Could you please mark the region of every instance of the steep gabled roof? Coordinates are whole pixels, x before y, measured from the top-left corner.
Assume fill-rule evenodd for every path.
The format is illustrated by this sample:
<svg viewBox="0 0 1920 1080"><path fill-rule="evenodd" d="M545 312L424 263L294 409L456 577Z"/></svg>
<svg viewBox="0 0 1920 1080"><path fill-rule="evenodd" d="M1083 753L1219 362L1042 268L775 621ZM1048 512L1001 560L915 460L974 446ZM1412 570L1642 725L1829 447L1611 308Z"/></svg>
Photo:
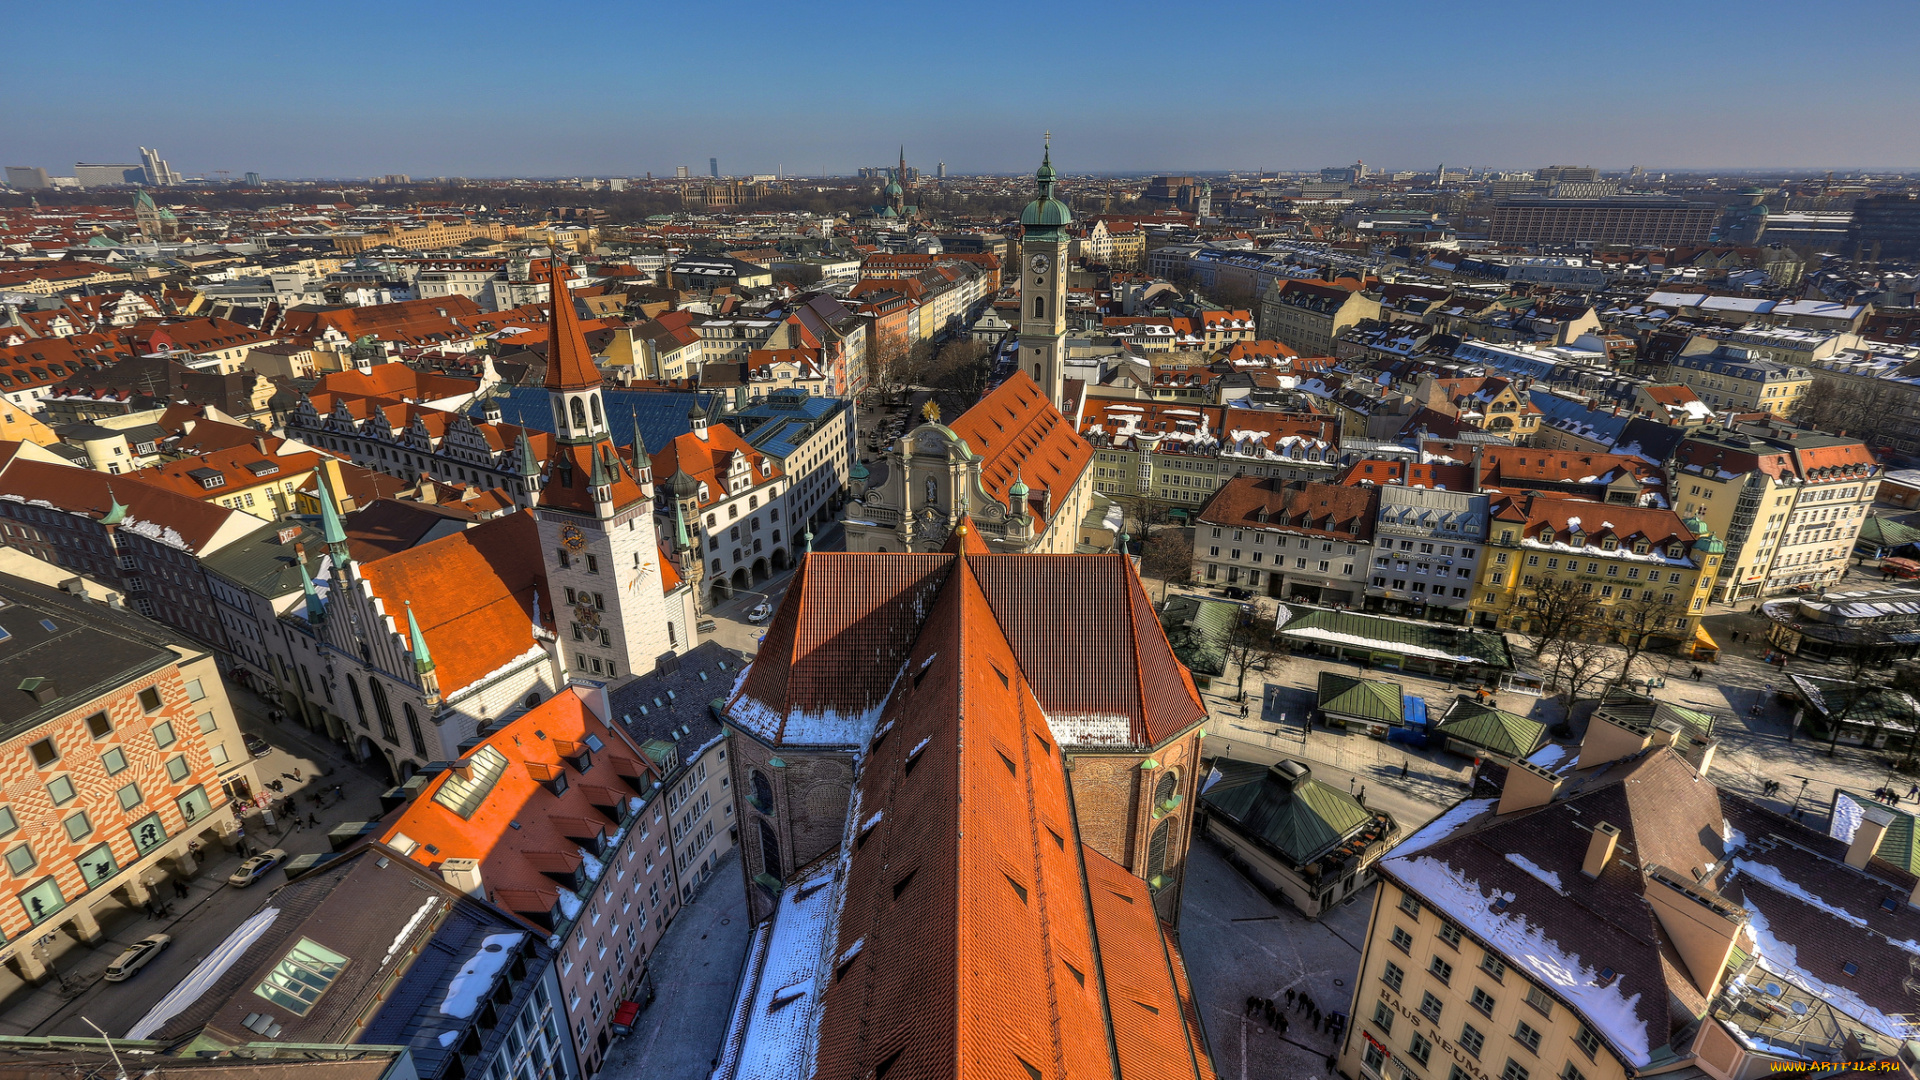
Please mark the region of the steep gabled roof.
<svg viewBox="0 0 1920 1080"><path fill-rule="evenodd" d="M417 601L414 608L437 666L440 685L448 697L537 647L533 619L536 592L546 620L553 609L537 527L529 511L500 516L468 529L359 566L362 577L389 617L400 619L408 601Z"/></svg>
<svg viewBox="0 0 1920 1080"><path fill-rule="evenodd" d="M899 1075L925 1077L1041 1074L1090 1080L1116 1075L1211 1077L1184 1002L1173 953L1159 927L1145 883L1076 842L1063 756L969 560L959 560L905 666L910 674L881 716L882 728L855 791L842 856L841 907L817 967L818 1042L811 1060L813 1076L862 1076L885 1062Z"/></svg>
<svg viewBox="0 0 1920 1080"><path fill-rule="evenodd" d="M1176 660L1131 564L1118 555L813 554L805 557L770 626L757 659L741 680L727 706L731 720L741 730L772 745L859 745L898 683L905 657L925 630L927 615L958 562L967 562L1062 743L1071 746L1157 746L1206 716L1189 672Z"/></svg>
<svg viewBox="0 0 1920 1080"><path fill-rule="evenodd" d="M1018 371L955 420L949 427L981 458L980 483L989 496L1004 503L1015 480L1021 480L1031 490L1030 502L1046 505L1050 512L1059 507L1092 458L1093 450L1028 375ZM1052 493L1052 503L1041 503L1041 492Z"/></svg>

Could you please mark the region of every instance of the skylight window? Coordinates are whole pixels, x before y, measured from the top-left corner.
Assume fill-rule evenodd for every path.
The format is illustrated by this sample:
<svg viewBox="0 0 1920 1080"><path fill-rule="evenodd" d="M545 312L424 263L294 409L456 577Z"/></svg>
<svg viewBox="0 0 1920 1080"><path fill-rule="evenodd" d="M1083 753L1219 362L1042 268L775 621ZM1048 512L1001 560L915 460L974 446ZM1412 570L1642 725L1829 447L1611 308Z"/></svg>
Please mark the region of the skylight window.
<svg viewBox="0 0 1920 1080"><path fill-rule="evenodd" d="M255 989L256 994L297 1015L305 1016L349 962L347 958L303 937Z"/></svg>

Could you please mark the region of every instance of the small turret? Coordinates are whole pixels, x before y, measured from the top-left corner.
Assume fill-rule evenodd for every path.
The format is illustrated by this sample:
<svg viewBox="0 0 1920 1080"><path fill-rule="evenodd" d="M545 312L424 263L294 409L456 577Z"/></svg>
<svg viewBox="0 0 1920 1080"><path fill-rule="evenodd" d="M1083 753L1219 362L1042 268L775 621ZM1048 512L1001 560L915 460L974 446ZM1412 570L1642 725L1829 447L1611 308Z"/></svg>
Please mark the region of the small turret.
<svg viewBox="0 0 1920 1080"><path fill-rule="evenodd" d="M343 524L337 510L334 495L327 480L326 472L323 468L317 474L322 521L322 539L327 544L336 572L344 573L351 565L352 561Z"/></svg>
<svg viewBox="0 0 1920 1080"><path fill-rule="evenodd" d="M303 545L296 545L296 560L299 564L307 622L316 627L325 622L326 614L325 600L319 595L317 587L308 570Z"/></svg>
<svg viewBox="0 0 1920 1080"><path fill-rule="evenodd" d="M407 604L407 619L412 660L423 691L425 702L429 709L436 709L440 703L440 690L433 661L409 600Z"/></svg>
<svg viewBox="0 0 1920 1080"><path fill-rule="evenodd" d="M709 421L709 412L700 406L696 396L695 403L691 406L687 415L693 434L702 441L706 441L708 437L707 432Z"/></svg>
<svg viewBox="0 0 1920 1080"><path fill-rule="evenodd" d="M652 463L636 414L633 427L632 456L632 467L635 481L644 486L652 484Z"/></svg>

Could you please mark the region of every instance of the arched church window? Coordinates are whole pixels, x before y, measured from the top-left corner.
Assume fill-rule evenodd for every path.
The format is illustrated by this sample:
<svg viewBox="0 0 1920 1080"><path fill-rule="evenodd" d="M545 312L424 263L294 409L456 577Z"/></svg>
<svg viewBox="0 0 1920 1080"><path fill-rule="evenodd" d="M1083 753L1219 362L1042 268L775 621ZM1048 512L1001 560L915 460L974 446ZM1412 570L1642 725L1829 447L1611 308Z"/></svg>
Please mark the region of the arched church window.
<svg viewBox="0 0 1920 1080"><path fill-rule="evenodd" d="M403 710L410 738L414 753L422 758L429 757L426 747L417 713L410 703L403 702Z"/></svg>
<svg viewBox="0 0 1920 1080"><path fill-rule="evenodd" d="M592 418L596 428L603 426L600 396L596 394L590 398Z"/></svg>
<svg viewBox="0 0 1920 1080"><path fill-rule="evenodd" d="M1147 879L1151 887L1157 888L1163 883L1160 879L1164 877L1172 841L1172 831L1175 819L1170 817L1162 820L1151 835L1148 854Z"/></svg>
<svg viewBox="0 0 1920 1080"><path fill-rule="evenodd" d="M582 430L586 429L585 413L580 399L575 398L570 401L570 408L573 428Z"/></svg>
<svg viewBox="0 0 1920 1080"><path fill-rule="evenodd" d="M1033 299L1033 318L1037 320L1045 318L1045 297L1036 295Z"/></svg>
<svg viewBox="0 0 1920 1080"><path fill-rule="evenodd" d="M756 807L764 813L771 813L773 806L770 785L764 773L756 770L751 773L750 782L752 789L752 797Z"/></svg>
<svg viewBox="0 0 1920 1080"><path fill-rule="evenodd" d="M758 822L763 866L763 873L778 878L781 870L778 839L770 824L764 820Z"/></svg>
<svg viewBox="0 0 1920 1080"><path fill-rule="evenodd" d="M1164 803L1174 795L1178 780L1177 769L1167 769L1163 773L1156 786L1154 801L1156 807Z"/></svg>

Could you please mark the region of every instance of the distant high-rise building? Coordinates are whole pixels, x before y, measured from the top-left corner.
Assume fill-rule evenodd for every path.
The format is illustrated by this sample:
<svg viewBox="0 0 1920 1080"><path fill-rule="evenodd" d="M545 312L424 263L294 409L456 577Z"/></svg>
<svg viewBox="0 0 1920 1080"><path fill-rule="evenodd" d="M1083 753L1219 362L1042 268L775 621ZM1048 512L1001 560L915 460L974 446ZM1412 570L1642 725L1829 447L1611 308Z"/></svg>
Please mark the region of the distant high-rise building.
<svg viewBox="0 0 1920 1080"><path fill-rule="evenodd" d="M1594 182L1600 180L1600 172L1596 167L1553 165L1536 170L1534 179L1550 183L1574 181Z"/></svg>
<svg viewBox="0 0 1920 1080"><path fill-rule="evenodd" d="M709 162L710 177L718 179L720 175L717 161L717 157L710 157Z"/></svg>
<svg viewBox="0 0 1920 1080"><path fill-rule="evenodd" d="M260 186L262 182L262 178L260 173L253 171L249 171L244 174L244 181L246 185L255 187Z"/></svg>
<svg viewBox="0 0 1920 1080"><path fill-rule="evenodd" d="M1661 196L1625 196L1557 199L1522 196L1493 206L1490 216L1490 239L1497 243L1530 244L1649 245L1669 246L1705 243L1720 213L1714 204Z"/></svg>
<svg viewBox="0 0 1920 1080"><path fill-rule="evenodd" d="M171 186L179 182L179 176L171 170L169 163L161 158L157 149L141 147L140 151L147 184L154 186Z"/></svg>
<svg viewBox="0 0 1920 1080"><path fill-rule="evenodd" d="M8 186L21 190L43 190L51 187L51 182L48 174L44 168L37 167L10 166L5 169Z"/></svg>
<svg viewBox="0 0 1920 1080"><path fill-rule="evenodd" d="M937 162L937 178L942 180L946 178L946 170L944 161Z"/></svg>
<svg viewBox="0 0 1920 1080"><path fill-rule="evenodd" d="M684 180L689 178L689 167L684 165L676 166L675 177L677 179Z"/></svg>
<svg viewBox="0 0 1920 1080"><path fill-rule="evenodd" d="M1849 239L1854 249L1848 253L1875 259L1884 257L1909 258L1920 252L1920 202L1907 194L1882 194L1861 199L1855 203Z"/></svg>
<svg viewBox="0 0 1920 1080"><path fill-rule="evenodd" d="M146 169L143 165L129 164L77 163L75 167L75 179L79 187L86 188L144 184L148 182Z"/></svg>
<svg viewBox="0 0 1920 1080"><path fill-rule="evenodd" d="M620 192L626 190L627 181L623 178L613 178L608 180L608 190L615 192Z"/></svg>

